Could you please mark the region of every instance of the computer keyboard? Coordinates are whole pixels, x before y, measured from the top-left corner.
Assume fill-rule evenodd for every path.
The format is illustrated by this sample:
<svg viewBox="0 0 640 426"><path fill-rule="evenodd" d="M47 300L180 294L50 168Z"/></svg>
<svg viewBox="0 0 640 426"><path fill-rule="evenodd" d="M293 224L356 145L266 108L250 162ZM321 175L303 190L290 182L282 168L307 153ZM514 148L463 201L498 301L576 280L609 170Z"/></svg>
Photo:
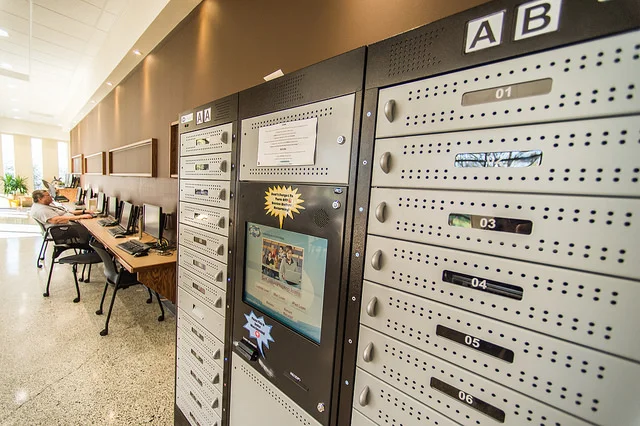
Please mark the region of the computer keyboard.
<svg viewBox="0 0 640 426"><path fill-rule="evenodd" d="M126 234L126 229L124 228L120 225L117 225L109 229L108 228L108 232L112 235L121 234Z"/></svg>
<svg viewBox="0 0 640 426"><path fill-rule="evenodd" d="M136 240L128 240L128 241L118 244L117 247L132 255L136 253L144 251L147 251L151 248L148 245Z"/></svg>
<svg viewBox="0 0 640 426"><path fill-rule="evenodd" d="M101 226L114 226L118 224L118 222L107 218L108 219L100 219L97 223Z"/></svg>

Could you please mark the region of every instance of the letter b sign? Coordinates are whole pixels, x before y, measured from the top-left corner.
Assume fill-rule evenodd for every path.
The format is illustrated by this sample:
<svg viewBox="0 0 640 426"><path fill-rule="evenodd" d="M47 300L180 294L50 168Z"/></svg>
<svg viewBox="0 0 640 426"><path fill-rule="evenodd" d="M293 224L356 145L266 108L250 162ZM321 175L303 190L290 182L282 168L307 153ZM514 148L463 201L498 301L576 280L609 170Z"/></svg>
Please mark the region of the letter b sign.
<svg viewBox="0 0 640 426"><path fill-rule="evenodd" d="M517 11L516 25L514 37L515 41L540 35L546 33L557 31L559 22L561 6L561 0L538 0L521 5Z"/></svg>

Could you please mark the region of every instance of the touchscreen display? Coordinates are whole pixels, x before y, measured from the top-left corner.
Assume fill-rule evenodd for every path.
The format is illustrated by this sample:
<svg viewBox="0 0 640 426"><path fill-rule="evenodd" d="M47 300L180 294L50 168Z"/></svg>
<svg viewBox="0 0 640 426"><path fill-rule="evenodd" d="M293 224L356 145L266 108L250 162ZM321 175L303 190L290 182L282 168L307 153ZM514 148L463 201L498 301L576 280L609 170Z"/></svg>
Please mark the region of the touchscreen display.
<svg viewBox="0 0 640 426"><path fill-rule="evenodd" d="M328 243L326 239L248 222L246 231L245 278L243 297L244 301L300 334L318 343L320 342L327 252Z"/></svg>

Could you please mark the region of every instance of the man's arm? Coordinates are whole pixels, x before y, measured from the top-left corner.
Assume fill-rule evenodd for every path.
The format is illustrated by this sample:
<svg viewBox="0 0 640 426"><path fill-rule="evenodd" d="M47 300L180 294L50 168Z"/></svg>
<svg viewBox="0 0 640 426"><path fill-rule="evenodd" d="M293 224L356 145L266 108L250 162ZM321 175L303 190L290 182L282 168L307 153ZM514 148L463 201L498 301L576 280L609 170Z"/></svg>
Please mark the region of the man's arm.
<svg viewBox="0 0 640 426"><path fill-rule="evenodd" d="M90 219L93 217L89 214L78 214L80 215L70 216L58 216L47 219L47 223L52 224L64 224L68 223L72 221L77 221L83 219Z"/></svg>

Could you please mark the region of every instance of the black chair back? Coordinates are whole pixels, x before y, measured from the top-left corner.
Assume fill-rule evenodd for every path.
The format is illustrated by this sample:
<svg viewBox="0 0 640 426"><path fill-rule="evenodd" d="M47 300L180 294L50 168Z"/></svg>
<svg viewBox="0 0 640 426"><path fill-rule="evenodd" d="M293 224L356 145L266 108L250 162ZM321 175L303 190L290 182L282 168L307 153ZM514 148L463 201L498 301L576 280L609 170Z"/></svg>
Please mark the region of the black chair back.
<svg viewBox="0 0 640 426"><path fill-rule="evenodd" d="M102 244L95 240L90 243L91 248L99 255L102 260L103 264L104 273L108 281L114 284L118 282L118 274L119 274L114 258L107 252Z"/></svg>
<svg viewBox="0 0 640 426"><path fill-rule="evenodd" d="M64 225L60 226L54 226L47 228L56 246L57 245L62 245L71 248L91 250L89 243L91 236L87 229L79 225Z"/></svg>

